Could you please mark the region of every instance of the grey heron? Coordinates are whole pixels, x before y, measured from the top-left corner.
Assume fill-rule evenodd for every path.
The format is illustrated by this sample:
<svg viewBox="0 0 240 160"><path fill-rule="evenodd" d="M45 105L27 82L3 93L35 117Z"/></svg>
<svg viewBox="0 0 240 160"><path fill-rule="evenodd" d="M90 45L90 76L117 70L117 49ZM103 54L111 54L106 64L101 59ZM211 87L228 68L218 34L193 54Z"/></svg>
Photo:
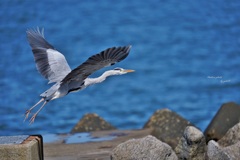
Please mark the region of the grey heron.
<svg viewBox="0 0 240 160"><path fill-rule="evenodd" d="M104 67L110 66L116 63L121 61L127 57L130 51L131 46L115 47L109 48L101 52L90 57L83 63L76 68L71 70L63 54L56 50L44 37L44 31L38 28L34 29L27 30L27 38L32 50L37 69L41 75L49 81L49 83L54 83L54 85L40 95L41 99L34 105L25 112L25 117L24 121L27 119L32 110L42 102L43 102L42 106L36 111L30 119L30 124L34 122L35 119L38 114L49 101L65 96L69 93L72 92L81 90L89 86L94 84L103 82L107 77L115 75L120 75L132 72L134 72L134 70L120 68L116 68L112 70L105 71L102 75L96 78L90 78L89 76L94 72Z"/></svg>

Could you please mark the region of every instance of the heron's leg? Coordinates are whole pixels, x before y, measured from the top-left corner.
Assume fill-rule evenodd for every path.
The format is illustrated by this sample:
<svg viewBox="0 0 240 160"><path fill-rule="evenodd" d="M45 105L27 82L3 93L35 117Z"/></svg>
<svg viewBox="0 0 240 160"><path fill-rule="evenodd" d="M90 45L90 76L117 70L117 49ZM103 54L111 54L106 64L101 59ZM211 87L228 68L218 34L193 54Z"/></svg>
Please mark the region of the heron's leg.
<svg viewBox="0 0 240 160"><path fill-rule="evenodd" d="M43 99L39 99L41 100L35 104L35 105L30 108L31 109L26 110L25 114L25 118L24 121L27 119L32 109L34 109L37 105L43 101L44 101L44 98L41 98Z"/></svg>
<svg viewBox="0 0 240 160"><path fill-rule="evenodd" d="M46 104L48 101L45 101L38 111L32 116L30 120L30 124L32 124L34 121L37 115L42 109Z"/></svg>

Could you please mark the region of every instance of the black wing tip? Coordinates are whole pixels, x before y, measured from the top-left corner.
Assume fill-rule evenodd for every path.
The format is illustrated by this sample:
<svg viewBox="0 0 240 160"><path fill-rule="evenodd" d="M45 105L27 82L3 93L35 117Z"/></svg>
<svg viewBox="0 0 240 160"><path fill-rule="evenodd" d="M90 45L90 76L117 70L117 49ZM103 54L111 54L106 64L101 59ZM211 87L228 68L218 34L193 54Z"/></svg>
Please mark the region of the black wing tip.
<svg viewBox="0 0 240 160"><path fill-rule="evenodd" d="M29 28L26 30L27 36L34 36L39 35L43 37L44 37L44 28L41 28L38 27L34 28Z"/></svg>
<svg viewBox="0 0 240 160"><path fill-rule="evenodd" d="M112 47L113 48L127 54L129 54L130 51L132 47L132 45L128 45L126 46Z"/></svg>
<svg viewBox="0 0 240 160"><path fill-rule="evenodd" d="M119 62L123 60L128 56L132 46L130 45L127 46L117 47L120 48L120 52L116 55L115 55L117 59L117 62Z"/></svg>
<svg viewBox="0 0 240 160"><path fill-rule="evenodd" d="M129 49L133 48L132 47L132 45L125 46Z"/></svg>
<svg viewBox="0 0 240 160"><path fill-rule="evenodd" d="M119 48L122 47L120 48L127 49L131 49L132 47L132 45L127 45L125 46L120 46ZM115 47L117 48L119 47Z"/></svg>
<svg viewBox="0 0 240 160"><path fill-rule="evenodd" d="M39 32L40 30L43 31L44 30L43 26L42 28L37 26L36 28L27 28L27 33L28 31Z"/></svg>
<svg viewBox="0 0 240 160"><path fill-rule="evenodd" d="M125 46L127 54L128 53L129 53L132 47L132 45L127 45L129 46Z"/></svg>

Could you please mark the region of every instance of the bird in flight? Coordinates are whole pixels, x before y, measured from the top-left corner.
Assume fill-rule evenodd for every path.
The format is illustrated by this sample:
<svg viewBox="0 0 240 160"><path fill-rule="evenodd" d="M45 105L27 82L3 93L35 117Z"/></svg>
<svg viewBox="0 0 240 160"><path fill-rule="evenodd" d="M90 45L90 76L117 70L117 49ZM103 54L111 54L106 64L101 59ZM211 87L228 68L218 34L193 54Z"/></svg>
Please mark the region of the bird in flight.
<svg viewBox="0 0 240 160"><path fill-rule="evenodd" d="M116 68L112 70L105 71L102 75L96 78L90 78L89 76L96 71L104 67L110 66L116 63L121 61L127 57L130 51L131 46L115 47L109 48L101 52L90 57L83 63L76 68L71 70L63 54L58 51L49 43L48 43L44 37L43 28L41 31L38 27L37 29L33 29L27 30L27 38L32 50L37 69L43 77L50 81L48 83L54 83L54 85L40 95L41 99L33 106L25 112L25 117L24 121L27 119L32 110L42 102L43 102L42 106L33 115L29 121L31 125L38 114L46 104L52 100L65 96L69 93L72 92L81 90L89 86L94 84L103 82L107 77L115 75L120 75L132 72L134 72L134 70L120 68Z"/></svg>

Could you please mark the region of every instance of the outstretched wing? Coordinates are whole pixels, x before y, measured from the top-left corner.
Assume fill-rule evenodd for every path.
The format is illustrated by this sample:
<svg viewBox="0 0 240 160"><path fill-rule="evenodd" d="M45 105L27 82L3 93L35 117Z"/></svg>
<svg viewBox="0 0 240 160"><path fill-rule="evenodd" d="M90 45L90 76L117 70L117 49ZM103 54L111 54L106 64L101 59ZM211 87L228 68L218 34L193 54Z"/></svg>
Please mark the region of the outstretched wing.
<svg viewBox="0 0 240 160"><path fill-rule="evenodd" d="M125 46L123 47L115 47L109 48L103 51L98 54L94 55L89 58L82 64L73 70L62 80L62 84L69 83L67 82L74 81L83 82L86 78L94 72L104 67L106 67L114 64L121 61L127 57L130 51L131 47L132 46Z"/></svg>
<svg viewBox="0 0 240 160"><path fill-rule="evenodd" d="M49 80L49 83L61 81L67 74L71 72L71 70L64 56L59 52L50 44L46 41L44 37L43 30L41 32L38 27L36 30L27 30L27 38L32 49L32 50L36 64L37 69L41 74L44 77Z"/></svg>

